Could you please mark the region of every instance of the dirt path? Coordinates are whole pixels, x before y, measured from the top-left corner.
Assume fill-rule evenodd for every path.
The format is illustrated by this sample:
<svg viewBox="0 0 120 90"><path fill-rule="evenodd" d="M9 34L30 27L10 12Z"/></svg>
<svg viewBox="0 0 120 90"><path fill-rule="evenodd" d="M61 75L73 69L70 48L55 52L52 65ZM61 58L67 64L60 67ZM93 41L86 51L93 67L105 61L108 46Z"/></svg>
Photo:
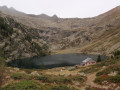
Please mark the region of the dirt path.
<svg viewBox="0 0 120 90"><path fill-rule="evenodd" d="M96 84L95 82L94 84L95 77L96 79L96 74L97 72L90 74L87 75L87 79L86 84L83 88L82 86L80 90L86 90L84 89L88 86L101 88L108 88L108 87ZM101 71L101 70L100 69L100 71ZM98 70L98 72L99 72L99 71Z"/></svg>
<svg viewBox="0 0 120 90"><path fill-rule="evenodd" d="M102 88L109 88L106 86L99 85L95 83L94 82L94 81L96 77L96 73L97 73L105 69L106 68L102 69L96 72L89 74L87 74L87 80L85 86L81 87L79 90L86 90L84 89L88 86ZM53 70L55 69L53 69L41 72L44 73L45 73L49 75L77 75L78 71L80 71L80 69L74 71L70 71L66 70L61 71L62 68L58 68L58 69Z"/></svg>
<svg viewBox="0 0 120 90"><path fill-rule="evenodd" d="M95 77L96 79L96 73L98 72L96 72L90 75L88 75L87 79L88 77L86 84L87 85L89 85L93 87L105 88L107 87L99 85L95 83L94 84Z"/></svg>

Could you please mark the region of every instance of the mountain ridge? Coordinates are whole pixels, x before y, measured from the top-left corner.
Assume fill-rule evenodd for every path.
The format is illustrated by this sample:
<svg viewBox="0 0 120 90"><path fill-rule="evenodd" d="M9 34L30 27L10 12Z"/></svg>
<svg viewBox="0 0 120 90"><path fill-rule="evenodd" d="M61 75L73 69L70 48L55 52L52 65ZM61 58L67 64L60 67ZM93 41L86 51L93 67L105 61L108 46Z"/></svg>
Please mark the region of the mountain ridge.
<svg viewBox="0 0 120 90"><path fill-rule="evenodd" d="M51 17L44 14L40 15L24 14L19 14L7 13L7 15L11 16L16 21L23 24L24 25L31 28L34 28L35 32L37 30L39 35L38 38L40 38L47 43L50 49L53 53L63 53L67 52L64 50L68 50L67 53L73 53L71 52L77 53L75 52L89 53L91 52L98 53L102 54L103 52L102 52L104 48L102 47L106 47L104 53L109 54L113 51L117 49L120 49L119 45L119 39L117 40L118 37L120 33L119 30L120 30L119 25L120 27L120 6L117 7L107 12L95 17L91 18L82 18L84 19L78 18L60 18L55 15L51 16ZM7 12L3 11L1 12L5 13ZM114 39L116 39L115 41L114 43ZM105 46L109 46L107 47ZM71 50L72 48L72 52Z"/></svg>

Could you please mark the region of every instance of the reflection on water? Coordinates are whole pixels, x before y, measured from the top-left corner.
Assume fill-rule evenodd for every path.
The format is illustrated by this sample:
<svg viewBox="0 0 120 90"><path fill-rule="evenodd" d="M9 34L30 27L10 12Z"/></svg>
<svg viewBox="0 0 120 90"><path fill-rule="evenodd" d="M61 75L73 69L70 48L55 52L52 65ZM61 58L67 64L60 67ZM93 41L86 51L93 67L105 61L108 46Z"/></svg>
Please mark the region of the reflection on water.
<svg viewBox="0 0 120 90"><path fill-rule="evenodd" d="M11 60L13 61L8 62L8 66L10 66L22 68L49 68L58 67L67 66L79 64L85 59L89 57L90 58L95 59L93 60L97 60L98 55L94 55L90 54L89 55L85 54L58 54L56 55L51 55L42 57L38 57L28 58L20 60L21 59L15 60ZM108 59L107 58L107 56L101 56L102 60Z"/></svg>

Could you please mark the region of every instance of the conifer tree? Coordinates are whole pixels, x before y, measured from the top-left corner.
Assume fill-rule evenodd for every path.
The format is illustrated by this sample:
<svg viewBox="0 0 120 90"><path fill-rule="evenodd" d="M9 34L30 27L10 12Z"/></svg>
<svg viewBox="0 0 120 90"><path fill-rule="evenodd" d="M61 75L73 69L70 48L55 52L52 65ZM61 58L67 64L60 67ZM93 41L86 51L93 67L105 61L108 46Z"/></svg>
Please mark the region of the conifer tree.
<svg viewBox="0 0 120 90"><path fill-rule="evenodd" d="M97 62L101 62L101 57L102 56L98 55Z"/></svg>

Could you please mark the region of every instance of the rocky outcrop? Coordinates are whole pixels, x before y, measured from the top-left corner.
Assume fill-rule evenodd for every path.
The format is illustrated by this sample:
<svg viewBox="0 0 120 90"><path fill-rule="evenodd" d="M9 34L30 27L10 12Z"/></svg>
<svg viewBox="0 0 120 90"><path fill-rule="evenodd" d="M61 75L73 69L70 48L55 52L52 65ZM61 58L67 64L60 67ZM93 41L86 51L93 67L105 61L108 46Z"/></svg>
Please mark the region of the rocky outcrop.
<svg viewBox="0 0 120 90"><path fill-rule="evenodd" d="M15 21L12 17L8 16L5 15L1 13L0 16L0 40L1 38L0 43L0 57L2 57L6 58L6 60L16 59L27 58L25 57L41 56L49 54L49 49L45 41L42 40L44 39L41 39L38 33L38 31L32 28L30 28Z"/></svg>

